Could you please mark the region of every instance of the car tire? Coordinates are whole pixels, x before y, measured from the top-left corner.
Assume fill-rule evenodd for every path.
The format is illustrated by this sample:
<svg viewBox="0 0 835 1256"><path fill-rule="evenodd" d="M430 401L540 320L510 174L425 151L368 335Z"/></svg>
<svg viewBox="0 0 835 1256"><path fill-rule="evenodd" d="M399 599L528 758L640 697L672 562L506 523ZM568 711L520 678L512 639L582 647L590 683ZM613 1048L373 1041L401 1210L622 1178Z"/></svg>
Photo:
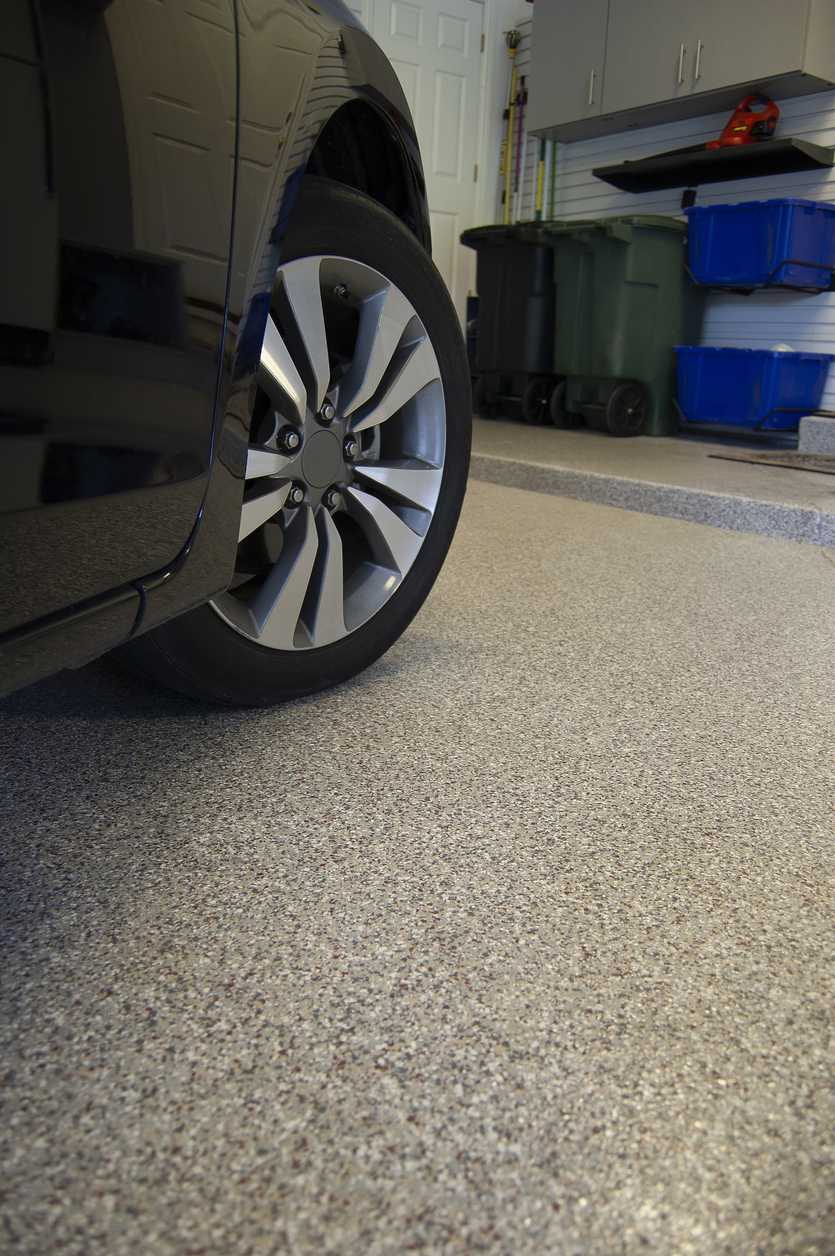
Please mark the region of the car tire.
<svg viewBox="0 0 835 1256"><path fill-rule="evenodd" d="M373 663L398 639L424 602L442 566L456 526L466 486L470 447L471 399L467 359L455 309L432 260L400 221L364 193L312 176L302 181L281 256L265 335L249 449L235 576L226 593L122 646L117 655L133 669L191 697L233 705L269 705L305 696L346 681Z"/></svg>

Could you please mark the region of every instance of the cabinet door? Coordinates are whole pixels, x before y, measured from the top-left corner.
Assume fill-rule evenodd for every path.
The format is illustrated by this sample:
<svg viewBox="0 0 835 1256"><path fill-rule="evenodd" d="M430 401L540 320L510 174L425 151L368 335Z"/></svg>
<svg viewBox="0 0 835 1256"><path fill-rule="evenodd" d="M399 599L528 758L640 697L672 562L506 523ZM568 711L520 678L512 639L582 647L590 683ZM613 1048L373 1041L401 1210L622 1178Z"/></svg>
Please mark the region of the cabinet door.
<svg viewBox="0 0 835 1256"><path fill-rule="evenodd" d="M528 122L530 130L542 129L563 123L600 115L601 107L609 0L585 0L581 5L575 0L552 1L534 7L531 50L531 89Z"/></svg>
<svg viewBox="0 0 835 1256"><path fill-rule="evenodd" d="M602 112L610 113L689 95L692 90L695 43L692 4L687 0L610 0Z"/></svg>
<svg viewBox="0 0 835 1256"><path fill-rule="evenodd" d="M696 66L693 65L693 91L705 91L766 78L801 69L809 0L759 0L753 9L748 0L702 0L695 8L694 22L695 48L699 50L698 63L699 77L695 78Z"/></svg>

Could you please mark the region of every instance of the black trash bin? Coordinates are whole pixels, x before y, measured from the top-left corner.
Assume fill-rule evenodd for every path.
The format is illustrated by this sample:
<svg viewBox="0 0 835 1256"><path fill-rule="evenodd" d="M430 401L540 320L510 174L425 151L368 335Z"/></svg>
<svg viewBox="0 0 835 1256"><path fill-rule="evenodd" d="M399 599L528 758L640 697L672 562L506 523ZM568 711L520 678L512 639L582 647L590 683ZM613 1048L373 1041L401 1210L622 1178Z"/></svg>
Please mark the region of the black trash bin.
<svg viewBox="0 0 835 1256"><path fill-rule="evenodd" d="M462 233L461 242L477 252L478 329L475 362L478 374L474 397L476 411L490 417L521 411L528 422L543 422L548 414L549 383L553 377L555 310L556 306L552 247L548 244L521 238L520 229L533 223L474 227Z"/></svg>

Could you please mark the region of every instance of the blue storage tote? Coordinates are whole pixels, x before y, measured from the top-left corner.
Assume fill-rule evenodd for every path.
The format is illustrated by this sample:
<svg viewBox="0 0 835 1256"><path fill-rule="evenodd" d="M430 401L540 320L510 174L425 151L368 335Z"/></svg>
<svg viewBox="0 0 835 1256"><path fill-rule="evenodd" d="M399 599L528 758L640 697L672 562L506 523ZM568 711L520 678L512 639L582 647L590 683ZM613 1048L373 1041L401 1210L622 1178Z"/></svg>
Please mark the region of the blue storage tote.
<svg viewBox="0 0 835 1256"><path fill-rule="evenodd" d="M723 286L829 288L835 265L835 205L793 198L688 208L690 271L698 284Z"/></svg>
<svg viewBox="0 0 835 1256"><path fill-rule="evenodd" d="M829 366L835 355L749 349L676 346L678 358L678 403L684 419L688 421L773 430L797 429L800 416L819 408Z"/></svg>

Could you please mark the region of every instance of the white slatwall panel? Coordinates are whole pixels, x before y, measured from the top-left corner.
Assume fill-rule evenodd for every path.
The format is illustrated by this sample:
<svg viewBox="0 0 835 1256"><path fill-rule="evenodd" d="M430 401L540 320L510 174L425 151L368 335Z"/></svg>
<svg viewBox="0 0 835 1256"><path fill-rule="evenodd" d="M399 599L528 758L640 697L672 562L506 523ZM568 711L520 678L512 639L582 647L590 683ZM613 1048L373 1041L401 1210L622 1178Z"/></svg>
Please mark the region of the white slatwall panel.
<svg viewBox="0 0 835 1256"><path fill-rule="evenodd" d="M570 144L557 144L555 218L595 217L628 213L652 213L680 215L681 189L639 194L622 193L592 176L592 169L717 138L729 115L725 112ZM776 342L786 342L797 350L835 352L835 292L811 296L769 291L747 297L710 293L701 343L717 347L769 348ZM697 205L786 197L798 197L835 203L835 169L707 185L698 189ZM835 91L781 101L777 136L796 136L824 146L835 146ZM525 194L518 220L534 218L534 182L530 174L525 181ZM822 406L835 411L835 369L830 374ZM534 141L530 140L527 160L535 168ZM529 38L519 49L529 47Z"/></svg>

